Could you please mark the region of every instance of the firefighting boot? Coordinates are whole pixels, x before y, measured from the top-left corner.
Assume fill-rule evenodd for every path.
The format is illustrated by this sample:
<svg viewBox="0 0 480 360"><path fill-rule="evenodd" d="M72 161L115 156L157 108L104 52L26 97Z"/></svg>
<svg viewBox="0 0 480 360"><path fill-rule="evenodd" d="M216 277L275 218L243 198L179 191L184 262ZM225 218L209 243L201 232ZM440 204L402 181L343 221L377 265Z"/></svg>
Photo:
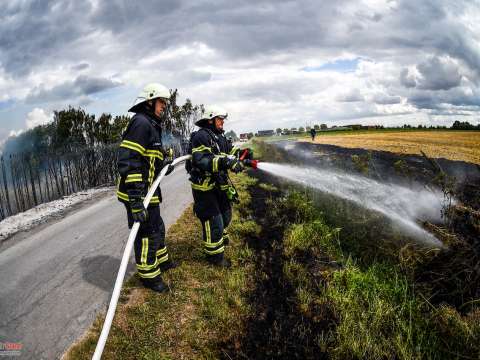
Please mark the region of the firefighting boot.
<svg viewBox="0 0 480 360"><path fill-rule="evenodd" d="M158 276L152 279L145 279L141 278L141 282L143 283L144 287L151 289L153 291L161 293L167 292L170 290L167 284L165 284L160 276Z"/></svg>
<svg viewBox="0 0 480 360"><path fill-rule="evenodd" d="M218 267L225 268L230 268L231 266L231 261L227 259L224 257L224 253L220 253L220 254L213 255L211 256L207 256L207 261L212 264Z"/></svg>
<svg viewBox="0 0 480 360"><path fill-rule="evenodd" d="M166 261L160 264L159 266L162 272L165 272L169 270L177 267L178 265L178 263L169 259L169 260Z"/></svg>
<svg viewBox="0 0 480 360"><path fill-rule="evenodd" d="M223 234L223 243L224 245L228 245L230 241L230 240L228 232L224 231Z"/></svg>

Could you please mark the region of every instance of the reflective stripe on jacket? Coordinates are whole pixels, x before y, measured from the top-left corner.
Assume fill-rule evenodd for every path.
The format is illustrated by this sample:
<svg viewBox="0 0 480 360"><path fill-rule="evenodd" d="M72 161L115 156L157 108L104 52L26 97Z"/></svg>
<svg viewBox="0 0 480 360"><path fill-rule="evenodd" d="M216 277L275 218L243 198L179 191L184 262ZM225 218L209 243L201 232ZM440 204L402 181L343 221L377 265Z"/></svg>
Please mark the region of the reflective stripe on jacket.
<svg viewBox="0 0 480 360"><path fill-rule="evenodd" d="M216 186L222 189L226 189L227 181L227 169L223 168L222 163L222 158L226 155L234 155L237 149L233 147L231 143L222 133L218 134L207 128L202 128L194 134L192 138L192 170L190 178L192 189L200 191L208 191L214 189Z"/></svg>
<svg viewBox="0 0 480 360"><path fill-rule="evenodd" d="M125 202L129 202L129 190L136 190L144 196L162 168L164 157L164 152L161 141L161 129L154 120L145 114L137 113L131 120L126 130L123 135L118 154L118 170L120 177L118 183L117 196L120 201ZM152 199L151 204L157 204L161 202L161 194L159 189L157 189Z"/></svg>

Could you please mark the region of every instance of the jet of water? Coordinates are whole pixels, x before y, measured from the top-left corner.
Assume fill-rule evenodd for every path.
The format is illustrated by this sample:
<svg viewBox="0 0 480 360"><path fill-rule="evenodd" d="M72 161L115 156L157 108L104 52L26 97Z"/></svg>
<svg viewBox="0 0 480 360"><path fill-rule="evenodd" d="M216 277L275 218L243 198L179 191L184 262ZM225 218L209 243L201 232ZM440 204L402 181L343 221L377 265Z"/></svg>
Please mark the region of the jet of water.
<svg viewBox="0 0 480 360"><path fill-rule="evenodd" d="M434 236L417 224L417 219L432 221L440 221L444 198L442 193L438 191L428 191L422 188L408 188L397 185L381 183L372 179L329 169L322 169L310 168L264 162L260 162L257 168L272 174L319 190L353 202L365 208L381 213L397 224L408 234L418 240L429 245L442 246L441 242Z"/></svg>

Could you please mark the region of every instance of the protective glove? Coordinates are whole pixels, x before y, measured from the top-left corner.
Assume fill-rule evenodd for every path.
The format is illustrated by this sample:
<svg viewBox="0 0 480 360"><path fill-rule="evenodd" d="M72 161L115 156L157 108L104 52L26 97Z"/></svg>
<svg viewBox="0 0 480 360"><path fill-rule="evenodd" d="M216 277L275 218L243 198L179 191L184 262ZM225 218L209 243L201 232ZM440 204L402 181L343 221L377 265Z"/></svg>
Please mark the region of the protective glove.
<svg viewBox="0 0 480 360"><path fill-rule="evenodd" d="M140 195L135 191L134 193L133 191L128 193L129 197L129 201L130 209L133 221L142 223L146 221L148 216L148 213L143 204L143 202Z"/></svg>
<svg viewBox="0 0 480 360"><path fill-rule="evenodd" d="M226 167L235 173L238 173L244 170L245 167L244 167L243 163L233 156L232 157L228 156L226 162Z"/></svg>
<svg viewBox="0 0 480 360"><path fill-rule="evenodd" d="M257 169L258 161L259 160L246 159L242 161L244 162L243 163L246 167L250 167L254 169Z"/></svg>

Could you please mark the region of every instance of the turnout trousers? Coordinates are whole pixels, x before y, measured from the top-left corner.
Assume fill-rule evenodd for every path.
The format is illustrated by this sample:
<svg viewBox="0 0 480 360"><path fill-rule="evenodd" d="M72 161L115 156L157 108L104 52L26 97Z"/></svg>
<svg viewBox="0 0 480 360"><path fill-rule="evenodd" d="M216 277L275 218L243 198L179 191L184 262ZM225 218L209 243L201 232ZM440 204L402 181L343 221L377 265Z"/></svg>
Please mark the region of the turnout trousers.
<svg viewBox="0 0 480 360"><path fill-rule="evenodd" d="M216 189L206 191L192 190L194 201L194 214L198 217L202 224L203 238L203 250L208 257L217 258L223 258L225 247L229 241L226 229L231 221L232 214L231 205L224 191Z"/></svg>
<svg viewBox="0 0 480 360"><path fill-rule="evenodd" d="M148 216L146 221L140 224L139 230L134 242L134 248L137 271L139 276L144 279L154 279L161 274L161 265L169 260L168 251L165 242L165 226L163 220L160 215L160 209L159 205L148 206ZM127 208L128 224L130 229L134 224L128 204L124 204Z"/></svg>

